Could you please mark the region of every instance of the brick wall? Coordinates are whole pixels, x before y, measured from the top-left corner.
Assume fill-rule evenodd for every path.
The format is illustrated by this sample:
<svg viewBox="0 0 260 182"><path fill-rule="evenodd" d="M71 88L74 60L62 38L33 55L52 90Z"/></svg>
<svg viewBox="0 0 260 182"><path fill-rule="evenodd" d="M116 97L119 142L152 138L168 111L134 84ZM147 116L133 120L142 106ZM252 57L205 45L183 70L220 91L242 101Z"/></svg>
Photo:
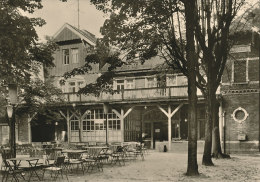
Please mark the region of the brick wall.
<svg viewBox="0 0 260 182"><path fill-rule="evenodd" d="M238 93L234 94L234 93L223 95L223 111L225 111L225 126L226 146L226 150L228 153L236 151L236 152L253 151L257 151L259 143L259 93L255 92L253 93ZM235 119L231 116L236 108L240 107L244 108L248 114L246 120L240 123L234 120ZM247 136L245 141L238 141L238 133L245 134Z"/></svg>

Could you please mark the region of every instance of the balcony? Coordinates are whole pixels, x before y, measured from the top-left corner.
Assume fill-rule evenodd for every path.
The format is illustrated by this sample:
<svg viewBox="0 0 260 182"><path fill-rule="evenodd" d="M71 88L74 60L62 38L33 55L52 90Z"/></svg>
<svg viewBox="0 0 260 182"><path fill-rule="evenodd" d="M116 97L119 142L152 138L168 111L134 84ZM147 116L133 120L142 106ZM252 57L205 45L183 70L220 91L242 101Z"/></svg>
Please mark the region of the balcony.
<svg viewBox="0 0 260 182"><path fill-rule="evenodd" d="M117 93L112 94L108 93L101 93L99 97L96 97L92 95L79 95L76 93L64 93L65 101L70 102L98 102L119 101L125 101L152 100L166 99L177 98L184 98L188 96L188 92L187 91L188 87L186 86L171 86L173 87L159 88L147 88L133 89L129 89L121 90ZM201 90L197 90L197 95L200 96L202 95L200 91Z"/></svg>

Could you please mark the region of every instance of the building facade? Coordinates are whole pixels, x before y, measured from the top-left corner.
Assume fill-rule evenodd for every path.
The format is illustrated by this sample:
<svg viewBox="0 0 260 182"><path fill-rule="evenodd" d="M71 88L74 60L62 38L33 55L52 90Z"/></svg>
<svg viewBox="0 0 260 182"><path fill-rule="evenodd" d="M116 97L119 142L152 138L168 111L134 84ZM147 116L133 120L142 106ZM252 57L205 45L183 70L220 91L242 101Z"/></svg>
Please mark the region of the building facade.
<svg viewBox="0 0 260 182"><path fill-rule="evenodd" d="M222 104L223 108L222 112L223 128L222 138L223 142L223 147L227 153L240 152L254 152L259 151L260 128L259 113L259 42L259 32L248 32L248 34L241 44L232 46L230 58L227 63L222 80L222 84L221 88L222 94Z"/></svg>
<svg viewBox="0 0 260 182"><path fill-rule="evenodd" d="M113 88L116 92L114 94L108 93L102 93L98 96L90 95L80 95L76 92L82 87L89 83L95 82L102 70L98 64L92 65L93 69L88 73L84 75L79 75L66 80L65 85L60 85L60 81L64 73L85 64L85 57L89 52L89 48L95 46L96 39L94 35L85 30L80 30L68 24L66 24L53 36L60 48L54 54L54 63L57 66L50 70L50 76L54 78L55 85L61 88L63 92L65 102L56 107L64 119L62 123L55 124L51 126L46 126L45 130L38 127L37 130L32 126L34 115L28 115L19 119L17 129L17 141L24 143L35 142L35 136L41 132L43 133L50 132L49 127L54 132L52 140L74 143L99 142L105 143L135 141L141 141L151 148L156 148L163 142L169 147L167 148L172 150L175 140L187 140L188 134L188 111L187 78L180 73L172 71L167 74L160 75L160 70L156 69L164 61L156 57L142 64L125 65L115 70L116 74L113 80ZM249 45L245 45L235 46L231 51L233 52L231 57L228 61L223 77L219 94L220 101L219 116L220 124L220 133L223 149L228 153L254 151L259 151L260 126L259 123L259 56L256 49ZM205 134L205 101L200 91L197 91L198 99L198 139L203 141ZM104 105L109 107L108 112L104 112Z"/></svg>

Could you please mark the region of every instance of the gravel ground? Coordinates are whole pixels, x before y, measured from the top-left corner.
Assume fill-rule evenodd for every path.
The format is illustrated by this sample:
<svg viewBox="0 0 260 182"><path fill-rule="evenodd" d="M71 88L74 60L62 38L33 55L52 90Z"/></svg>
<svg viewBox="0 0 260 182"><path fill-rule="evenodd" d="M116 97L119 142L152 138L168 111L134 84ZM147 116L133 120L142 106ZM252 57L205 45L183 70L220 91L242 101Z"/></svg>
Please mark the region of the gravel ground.
<svg viewBox="0 0 260 182"><path fill-rule="evenodd" d="M171 181L198 182L219 181L246 181L251 182L256 181L260 181L260 155L232 155L230 159L219 159L213 161L216 166L210 167L206 167L201 165L202 155L198 153L198 160L200 176L196 177L192 177L184 176L187 168L187 154L183 153L166 153L151 151L150 154L145 156L145 162L139 159L135 161L127 162L125 166L105 166L103 172L95 172L82 175L73 176L69 175L69 181L82 182L121 182L142 181L146 182L151 181L158 181L162 182Z"/></svg>
<svg viewBox="0 0 260 182"><path fill-rule="evenodd" d="M82 173L76 174L69 174L69 182L126 182L141 181L148 182L152 181L161 182L171 181L194 182L223 182L221 181L235 182L239 181L248 182L260 181L260 153L253 155L231 155L231 159L223 159L213 160L215 166L209 167L203 166L201 165L202 157L201 153L198 154L198 161L200 176L196 177L189 177L185 175L187 167L187 152L169 152L165 153L156 151L150 151L148 155L145 155L145 160L138 159L134 161L128 161L125 166L113 165L115 166L105 165L102 173L96 170L84 175ZM50 181L49 177L45 175L45 181ZM65 179L61 179L58 181L66 181Z"/></svg>

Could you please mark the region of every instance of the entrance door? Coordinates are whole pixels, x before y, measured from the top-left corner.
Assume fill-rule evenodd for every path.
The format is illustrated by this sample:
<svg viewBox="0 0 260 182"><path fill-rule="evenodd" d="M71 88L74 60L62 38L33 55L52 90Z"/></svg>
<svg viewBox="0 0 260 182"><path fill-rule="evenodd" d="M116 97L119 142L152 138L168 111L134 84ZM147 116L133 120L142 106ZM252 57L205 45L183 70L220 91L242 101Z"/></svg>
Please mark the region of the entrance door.
<svg viewBox="0 0 260 182"><path fill-rule="evenodd" d="M168 126L166 122L154 122L154 129L153 146L155 149L155 141L168 141Z"/></svg>

